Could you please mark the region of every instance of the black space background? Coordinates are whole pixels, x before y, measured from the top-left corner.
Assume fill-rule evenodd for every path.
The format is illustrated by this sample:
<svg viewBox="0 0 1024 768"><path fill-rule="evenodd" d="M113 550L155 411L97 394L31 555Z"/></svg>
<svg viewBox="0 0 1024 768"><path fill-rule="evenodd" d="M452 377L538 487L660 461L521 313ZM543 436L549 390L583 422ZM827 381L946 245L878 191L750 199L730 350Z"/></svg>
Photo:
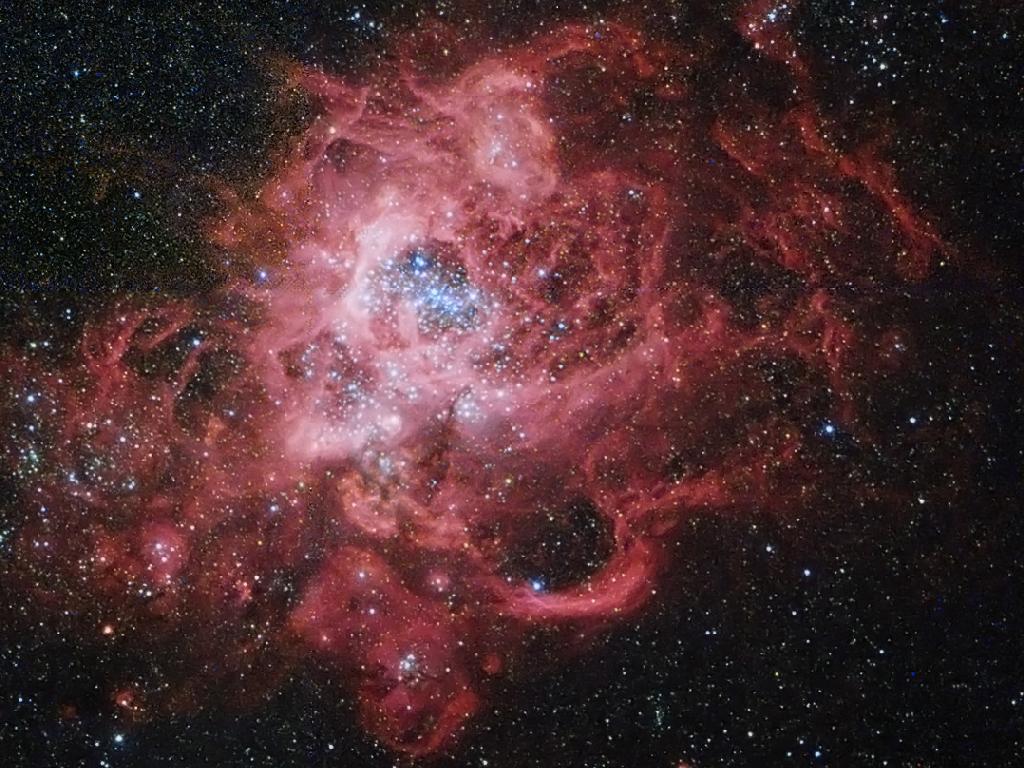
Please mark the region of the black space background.
<svg viewBox="0 0 1024 768"><path fill-rule="evenodd" d="M997 266L995 277L959 272L923 286L916 298L936 351L926 373L880 395L877 420L891 419L889 455L904 457L892 470L927 498L938 479L930 470L929 451L963 451L974 481L953 503L922 504L893 517L889 511L836 507L802 519L698 519L681 539L677 573L642 621L621 627L576 660L535 659L543 674L515 676L444 766L670 766L683 759L697 766L1024 765L1024 652L1022 474L1020 245L1024 239L1024 12L1011 2L812 0L798 13L799 36L812 55L820 99L852 140L887 125L897 137L892 152L903 183L918 206L934 214L949 241ZM0 316L7 342L46 335L58 350L83 319L126 292L195 293L221 280L196 228L213 201L202 180L214 176L242 186L256 184L297 118L281 107L264 63L276 55L344 70L386 49L390 33L451 4L375 4L352 4L278 1L259 3L0 4ZM19 607L0 590L0 764L15 766L378 766L394 760L364 738L337 686L313 673L290 684L262 710L238 713L215 710L132 729L120 746L101 684L110 659L56 629L16 623ZM486 4L480 14L510 39L533 30L541 20L594 16L613 5L537 2ZM931 446L907 434L904 415L912 408L953 417L966 401L982 409L961 445ZM675 25L663 13L634 4L631 13L657 17L662 32L685 39L710 19L730 17L730 4L678 4ZM3 530L16 526L17 500L4 485ZM56 706L70 697L81 703L81 718L61 722ZM880 72L878 59L899 64Z"/></svg>

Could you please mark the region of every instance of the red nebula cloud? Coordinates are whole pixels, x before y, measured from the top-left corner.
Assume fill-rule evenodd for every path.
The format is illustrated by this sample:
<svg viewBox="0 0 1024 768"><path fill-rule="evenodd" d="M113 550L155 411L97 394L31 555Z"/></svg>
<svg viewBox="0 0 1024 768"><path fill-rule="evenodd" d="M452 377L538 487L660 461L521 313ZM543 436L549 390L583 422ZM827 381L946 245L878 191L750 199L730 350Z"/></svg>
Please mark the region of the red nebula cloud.
<svg viewBox="0 0 1024 768"><path fill-rule="evenodd" d="M736 24L789 93L778 105L736 93L722 109L702 98L691 76L702 52L660 43L627 25L570 25L493 54L415 37L416 57L403 56L356 81L302 69L293 78L318 104L318 115L253 200L234 200L214 228L214 243L256 266L214 300L123 307L88 329L74 363L57 372L19 371L37 394L14 409L22 420L40 415L51 451L24 491L39 513L19 534L23 561L65 575L52 593L32 588L48 606L80 598L100 607L117 631L201 637L213 626L217 642L195 642L197 659L217 658L225 680L263 654L281 669L317 658L349 678L367 730L396 750L419 756L446 747L485 703L489 678L502 675L533 625L586 638L642 608L658 584L675 528L699 510L783 509L813 483L808 424L856 425L858 361L880 341L859 334L851 317L858 291L922 276L942 245L896 190L892 171L869 151L836 149L811 101L808 68L782 20L754 2ZM74 532L55 541L52 520Z"/></svg>

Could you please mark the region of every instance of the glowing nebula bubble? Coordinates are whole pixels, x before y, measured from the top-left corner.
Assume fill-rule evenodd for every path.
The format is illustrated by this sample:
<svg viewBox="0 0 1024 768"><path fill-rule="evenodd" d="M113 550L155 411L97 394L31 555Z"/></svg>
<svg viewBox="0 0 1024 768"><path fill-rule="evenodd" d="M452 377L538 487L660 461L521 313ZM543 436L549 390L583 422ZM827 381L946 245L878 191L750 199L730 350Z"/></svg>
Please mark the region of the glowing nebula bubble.
<svg viewBox="0 0 1024 768"><path fill-rule="evenodd" d="M785 95L735 94L719 108L688 78L702 51L658 42L626 24L566 25L496 53L446 39L444 30L415 34L402 54L354 80L296 67L292 81L310 95L318 114L255 197L232 200L212 228L214 243L254 267L215 298L123 307L85 331L79 355L63 371L20 370L38 389L38 402L14 407L18 420L37 418L52 447L24 494L79 533L41 548L48 521L29 521L18 536L23 560L37 569L71 569L44 604L89 603L154 637L195 636L196 679L185 684L193 697L266 659L263 686L314 658L349 680L367 730L394 749L419 756L446 747L483 705L489 679L501 676L534 625L582 639L643 608L666 567L674 529L698 511L784 510L793 499L814 493L807 424L857 425L858 365L899 334L898 327L862 334L853 319L863 296L924 276L942 245L897 192L893 173L871 150L837 149L811 99L810 75L784 20L758 2L742 11L735 26Z"/></svg>

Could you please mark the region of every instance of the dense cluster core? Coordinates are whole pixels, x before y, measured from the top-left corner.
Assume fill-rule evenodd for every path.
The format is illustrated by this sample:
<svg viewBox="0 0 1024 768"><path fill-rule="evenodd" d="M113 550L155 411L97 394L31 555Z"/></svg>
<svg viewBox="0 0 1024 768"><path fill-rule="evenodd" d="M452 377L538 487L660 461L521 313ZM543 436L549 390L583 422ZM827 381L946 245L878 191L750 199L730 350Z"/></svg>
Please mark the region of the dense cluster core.
<svg viewBox="0 0 1024 768"><path fill-rule="evenodd" d="M355 81L304 69L292 73L319 113L254 199L234 200L213 227L212 243L254 267L214 299L121 307L86 331L77 358L63 370L20 369L30 396L10 405L12 416L52 451L25 444L14 454L29 518L17 536L23 561L54 572L53 591L39 598L57 609L75 599L110 617L101 632L196 636L196 675L186 694L261 664L280 671L316 661L339 670L371 733L394 749L416 755L444 748L482 706L489 680L502 675L534 625L584 638L643 607L657 587L675 528L698 510L779 509L814 490L805 443L815 430L854 429L859 360L899 357L900 328L857 329L855 307L879 285L897 286L925 274L942 245L901 198L889 168L870 152L835 146L812 101L808 69L779 10L754 2L736 21L739 38L779 87L776 94L733 95L726 110L697 95L701 51L658 42L626 24L567 25L496 53L445 42L444 30L416 35L405 52ZM187 696L178 690L164 695L171 707Z"/></svg>

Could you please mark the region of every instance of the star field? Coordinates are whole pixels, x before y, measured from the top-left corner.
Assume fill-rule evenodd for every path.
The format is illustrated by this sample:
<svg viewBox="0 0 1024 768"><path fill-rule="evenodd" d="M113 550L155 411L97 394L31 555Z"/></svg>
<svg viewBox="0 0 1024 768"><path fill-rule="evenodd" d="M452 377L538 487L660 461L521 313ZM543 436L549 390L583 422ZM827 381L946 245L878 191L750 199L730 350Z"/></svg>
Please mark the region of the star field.
<svg viewBox="0 0 1024 768"><path fill-rule="evenodd" d="M1012 3L861 0L735 0L687 3L172 3L144 6L33 2L2 12L0 162L2 360L0 482L0 752L11 766L640 766L1014 766L1024 759L1022 548L1022 313L1024 15Z"/></svg>

